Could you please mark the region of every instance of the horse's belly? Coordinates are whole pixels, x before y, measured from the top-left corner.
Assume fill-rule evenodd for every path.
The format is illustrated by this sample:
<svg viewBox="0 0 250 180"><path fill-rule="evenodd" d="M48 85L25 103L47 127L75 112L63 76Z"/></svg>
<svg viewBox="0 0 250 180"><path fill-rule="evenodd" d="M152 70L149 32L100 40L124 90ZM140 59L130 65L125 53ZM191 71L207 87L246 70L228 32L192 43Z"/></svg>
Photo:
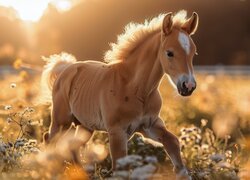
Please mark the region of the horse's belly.
<svg viewBox="0 0 250 180"><path fill-rule="evenodd" d="M95 96L90 93L85 92L81 92L75 99L74 97L74 101L71 101L71 111L73 114L82 125L87 128L91 130L106 130L106 128L102 119L99 102L98 99L99 99L96 94Z"/></svg>
<svg viewBox="0 0 250 180"><path fill-rule="evenodd" d="M91 130L106 130L106 128L103 121L100 116L96 113L95 112L89 113L83 111L79 112L76 112L74 109L73 112L72 112L77 119L81 124L82 125L88 129Z"/></svg>
<svg viewBox="0 0 250 180"><path fill-rule="evenodd" d="M71 111L80 123L85 127L91 130L104 130L106 129L104 125L104 123L102 119L100 107L99 98L97 95L93 95L92 93L88 93L88 91L81 91L77 97L71 102Z"/></svg>
<svg viewBox="0 0 250 180"><path fill-rule="evenodd" d="M99 119L84 119L80 120L81 124L85 127L91 130L99 130L106 131L106 128L103 121Z"/></svg>

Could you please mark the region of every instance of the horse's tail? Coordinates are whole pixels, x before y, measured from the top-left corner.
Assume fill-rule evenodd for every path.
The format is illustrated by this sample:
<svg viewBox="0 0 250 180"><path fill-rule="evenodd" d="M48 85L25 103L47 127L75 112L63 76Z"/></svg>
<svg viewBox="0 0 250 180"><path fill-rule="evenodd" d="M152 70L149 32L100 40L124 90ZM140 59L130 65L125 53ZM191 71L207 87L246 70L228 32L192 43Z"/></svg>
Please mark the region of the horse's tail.
<svg viewBox="0 0 250 180"><path fill-rule="evenodd" d="M49 57L42 57L43 60L46 61L46 64L42 73L41 82L41 89L42 97L41 99L42 103L49 102L51 101L52 93L52 88L55 81L60 74L70 65L76 62L76 58L72 55L67 53L63 53L59 54L52 55Z"/></svg>

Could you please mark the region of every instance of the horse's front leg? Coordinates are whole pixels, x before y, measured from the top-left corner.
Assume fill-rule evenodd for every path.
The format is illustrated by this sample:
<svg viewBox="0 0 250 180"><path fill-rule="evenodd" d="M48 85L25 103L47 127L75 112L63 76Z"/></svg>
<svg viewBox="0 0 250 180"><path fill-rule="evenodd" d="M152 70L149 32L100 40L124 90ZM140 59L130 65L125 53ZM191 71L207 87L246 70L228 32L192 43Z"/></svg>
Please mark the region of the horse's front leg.
<svg viewBox="0 0 250 180"><path fill-rule="evenodd" d="M176 136L167 130L163 122L159 117L158 120L157 118L153 124L152 122L152 126L146 129L142 129L140 132L147 138L149 138L158 142L162 143L170 158L174 166L175 170L175 171L177 174L177 179L178 177L181 179L191 179L188 174L187 170L182 161L180 153L180 147L178 139Z"/></svg>
<svg viewBox="0 0 250 180"><path fill-rule="evenodd" d="M119 128L112 128L112 129L108 131L109 136L110 148L111 155L112 159L112 170L115 170L116 168L116 163L117 159L118 159L127 155L127 135L125 131L123 129Z"/></svg>

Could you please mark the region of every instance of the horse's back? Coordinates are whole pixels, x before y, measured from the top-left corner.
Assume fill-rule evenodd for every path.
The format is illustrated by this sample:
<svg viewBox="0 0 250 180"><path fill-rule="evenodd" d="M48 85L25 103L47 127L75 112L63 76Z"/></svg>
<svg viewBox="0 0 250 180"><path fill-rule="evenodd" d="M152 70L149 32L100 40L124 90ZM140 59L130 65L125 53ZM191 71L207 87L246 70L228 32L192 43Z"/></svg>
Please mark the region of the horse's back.
<svg viewBox="0 0 250 180"><path fill-rule="evenodd" d="M61 82L66 81L71 81L71 84L78 80L79 79L83 80L92 77L93 79L93 75L98 74L96 73L103 74L104 74L104 68L105 66L106 68L107 64L101 62L95 61L81 61L68 66L60 75L57 81Z"/></svg>
<svg viewBox="0 0 250 180"><path fill-rule="evenodd" d="M56 82L54 82L58 84L53 88L63 88L65 92L65 95L69 98L73 98L74 92L77 91L82 90L86 92L90 87L93 92L93 89L99 89L98 87L103 85L103 79L108 73L109 69L107 64L101 62L95 61L84 61L82 62L78 62L71 65L64 70L58 78Z"/></svg>

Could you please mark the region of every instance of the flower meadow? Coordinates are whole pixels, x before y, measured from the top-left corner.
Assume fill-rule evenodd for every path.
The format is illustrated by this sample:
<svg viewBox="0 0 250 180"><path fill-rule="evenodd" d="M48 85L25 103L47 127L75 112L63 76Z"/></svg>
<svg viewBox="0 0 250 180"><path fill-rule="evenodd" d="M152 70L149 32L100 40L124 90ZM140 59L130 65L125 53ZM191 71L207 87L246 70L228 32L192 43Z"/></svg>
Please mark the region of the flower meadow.
<svg viewBox="0 0 250 180"><path fill-rule="evenodd" d="M161 144L145 138L139 134L135 134L128 143L128 156L118 160L118 169L114 172L110 172L111 164L108 145L108 138L106 132L96 132L88 144L80 149L80 160L83 166L76 166L72 160L70 153L71 148L79 137L74 137L70 131L60 135L57 141L48 145L43 142L43 134L48 131L50 122L50 104L42 104L39 99L40 93L40 72L25 70L14 70L0 74L0 179L100 179L174 179L173 167ZM249 77L240 75L234 76L223 74L197 74L198 88L191 97L187 98L180 97L164 76L160 87L163 103L161 116L165 121L167 128L178 136L181 146L182 157L193 179L250 179L250 113L249 109L250 103ZM77 128L73 123L70 130Z"/></svg>

